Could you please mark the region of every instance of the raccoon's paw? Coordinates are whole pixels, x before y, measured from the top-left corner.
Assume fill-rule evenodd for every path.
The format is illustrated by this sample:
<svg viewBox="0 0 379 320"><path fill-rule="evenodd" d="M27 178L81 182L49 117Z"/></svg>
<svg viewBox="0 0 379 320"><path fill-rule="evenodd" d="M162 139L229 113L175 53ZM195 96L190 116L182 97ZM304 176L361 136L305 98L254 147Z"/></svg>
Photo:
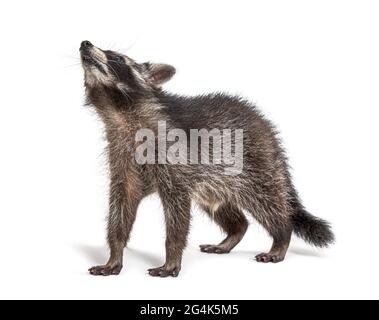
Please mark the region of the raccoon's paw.
<svg viewBox="0 0 379 320"><path fill-rule="evenodd" d="M122 266L123 265L110 266L104 265L106 266L97 266L93 267L88 270L91 275L98 276L102 276L117 275L121 272Z"/></svg>
<svg viewBox="0 0 379 320"><path fill-rule="evenodd" d="M157 277L169 277L167 276L177 277L180 271L180 266L169 267L163 266L161 267L148 269L148 272L150 276Z"/></svg>
<svg viewBox="0 0 379 320"><path fill-rule="evenodd" d="M261 253L255 257L257 262L266 263L276 263L280 262L284 260L284 256L279 255L271 253Z"/></svg>
<svg viewBox="0 0 379 320"><path fill-rule="evenodd" d="M210 253L222 254L226 254L230 252L231 251L221 246L217 245L200 245L200 248L201 252Z"/></svg>

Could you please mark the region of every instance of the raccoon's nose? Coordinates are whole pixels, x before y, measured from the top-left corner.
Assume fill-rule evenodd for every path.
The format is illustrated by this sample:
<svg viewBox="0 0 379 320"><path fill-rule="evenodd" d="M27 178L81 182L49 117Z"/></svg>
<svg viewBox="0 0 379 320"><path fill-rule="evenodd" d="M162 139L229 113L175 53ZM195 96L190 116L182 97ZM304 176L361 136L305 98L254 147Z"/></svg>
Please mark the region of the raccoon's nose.
<svg viewBox="0 0 379 320"><path fill-rule="evenodd" d="M92 42L90 42L86 40L87 41L84 41L81 43L80 50L84 50L89 48L93 46L91 43Z"/></svg>

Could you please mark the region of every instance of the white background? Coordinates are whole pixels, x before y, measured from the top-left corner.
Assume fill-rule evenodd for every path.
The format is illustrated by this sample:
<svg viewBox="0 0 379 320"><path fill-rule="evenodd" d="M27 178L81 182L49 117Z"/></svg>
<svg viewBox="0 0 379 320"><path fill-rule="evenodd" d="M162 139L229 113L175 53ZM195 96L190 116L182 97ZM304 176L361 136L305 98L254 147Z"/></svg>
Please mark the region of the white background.
<svg viewBox="0 0 379 320"><path fill-rule="evenodd" d="M379 10L377 1L108 1L24 1L0 2L0 80L1 84L0 103L0 298L99 298L158 299L199 298L215 299L314 298L379 298L378 211L378 166ZM101 48L119 50L142 62L147 60L170 63L177 68L177 76L165 87L170 91L187 94L224 90L249 97L277 124L289 155L296 185L309 211L332 222L337 238L337 244L328 250L317 250L296 239L292 242L286 261L276 265L258 264L253 259L254 255L270 248L271 241L263 229L253 222L241 244L229 255L209 255L198 252L198 244L221 241L222 233L201 213L194 210L189 245L185 252L182 271L178 278L156 279L145 274L148 268L164 264L164 230L162 209L156 196L145 200L141 205L129 248L125 252L125 267L119 277L100 278L87 275L88 267L106 262L105 219L107 212L107 183L106 164L102 153L104 146L101 124L89 109L83 107L83 73L78 59L80 42L86 38Z"/></svg>

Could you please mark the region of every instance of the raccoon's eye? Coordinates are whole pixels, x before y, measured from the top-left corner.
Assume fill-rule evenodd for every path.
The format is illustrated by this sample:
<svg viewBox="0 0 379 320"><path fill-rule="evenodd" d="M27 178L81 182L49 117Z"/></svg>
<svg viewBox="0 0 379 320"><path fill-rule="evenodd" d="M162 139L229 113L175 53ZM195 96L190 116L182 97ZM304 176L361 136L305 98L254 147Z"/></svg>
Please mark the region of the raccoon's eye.
<svg viewBox="0 0 379 320"><path fill-rule="evenodd" d="M123 57L119 56L116 56L115 60L120 63L123 63L124 61Z"/></svg>

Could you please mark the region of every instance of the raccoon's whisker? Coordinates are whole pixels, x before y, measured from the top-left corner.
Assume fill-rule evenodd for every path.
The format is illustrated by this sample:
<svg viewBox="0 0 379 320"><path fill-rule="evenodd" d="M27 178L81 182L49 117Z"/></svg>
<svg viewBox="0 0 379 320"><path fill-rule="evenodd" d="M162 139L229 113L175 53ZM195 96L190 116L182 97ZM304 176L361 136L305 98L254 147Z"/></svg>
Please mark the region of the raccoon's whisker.
<svg viewBox="0 0 379 320"><path fill-rule="evenodd" d="M82 65L80 64L82 63L78 62L73 64L63 66L66 68L71 67L77 67Z"/></svg>
<svg viewBox="0 0 379 320"><path fill-rule="evenodd" d="M120 91L126 99L130 102L133 100L131 98L126 91L123 90L125 89L119 88Z"/></svg>
<svg viewBox="0 0 379 320"><path fill-rule="evenodd" d="M63 55L67 58L78 60L81 60L81 58L77 56L69 55Z"/></svg>
<svg viewBox="0 0 379 320"><path fill-rule="evenodd" d="M113 67L107 63L106 62L106 66L110 68L113 72L119 81L120 81L120 79L118 75L117 74L117 73Z"/></svg>
<svg viewBox="0 0 379 320"><path fill-rule="evenodd" d="M124 63L114 60L109 60L107 61L113 62L117 64L121 65Z"/></svg>

